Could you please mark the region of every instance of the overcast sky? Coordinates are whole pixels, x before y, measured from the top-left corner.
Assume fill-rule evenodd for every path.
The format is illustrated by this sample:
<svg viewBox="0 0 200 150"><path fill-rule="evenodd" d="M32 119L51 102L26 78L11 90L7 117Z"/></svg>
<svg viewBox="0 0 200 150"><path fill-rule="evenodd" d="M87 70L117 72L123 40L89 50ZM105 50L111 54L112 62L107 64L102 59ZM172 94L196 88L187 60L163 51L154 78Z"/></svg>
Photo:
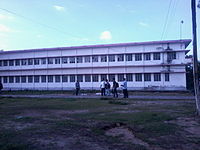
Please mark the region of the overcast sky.
<svg viewBox="0 0 200 150"><path fill-rule="evenodd" d="M180 35L183 39L191 39L192 37L191 11L190 0L0 0L0 49L9 50L27 49L36 48L59 47L80 45L103 44L111 43L134 42L148 41L171 40L175 40L180 39ZM197 24L200 29L200 9L197 9ZM181 19L183 20L182 29L182 36L180 34ZM200 49L200 40L198 39L198 46ZM198 32L198 38L200 37L200 32ZM192 48L191 43L188 48Z"/></svg>

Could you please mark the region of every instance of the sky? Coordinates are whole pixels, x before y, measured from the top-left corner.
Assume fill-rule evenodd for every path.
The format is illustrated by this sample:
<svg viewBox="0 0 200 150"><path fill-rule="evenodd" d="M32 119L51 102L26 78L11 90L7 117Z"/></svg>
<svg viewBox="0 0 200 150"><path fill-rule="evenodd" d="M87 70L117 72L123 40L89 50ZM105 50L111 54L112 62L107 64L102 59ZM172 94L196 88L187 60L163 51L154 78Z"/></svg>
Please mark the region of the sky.
<svg viewBox="0 0 200 150"><path fill-rule="evenodd" d="M63 47L72 46L103 44L115 43L136 42L168 40L192 39L192 20L190 0L97 0L18 0L0 0L0 50L2 49L6 51L11 50L17 50L37 48ZM198 49L200 49L200 11L197 7L197 15ZM187 49L192 49L192 45L191 43ZM200 50L199 51L198 55L200 59Z"/></svg>

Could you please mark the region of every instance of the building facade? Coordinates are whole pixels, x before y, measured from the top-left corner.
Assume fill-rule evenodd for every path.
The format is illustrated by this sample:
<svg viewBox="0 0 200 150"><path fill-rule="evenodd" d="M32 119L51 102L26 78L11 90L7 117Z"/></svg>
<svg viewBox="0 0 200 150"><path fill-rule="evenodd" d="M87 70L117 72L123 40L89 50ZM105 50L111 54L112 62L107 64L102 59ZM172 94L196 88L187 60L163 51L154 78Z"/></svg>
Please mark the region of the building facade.
<svg viewBox="0 0 200 150"><path fill-rule="evenodd" d="M76 80L79 80L82 89L99 89L101 79L108 79L112 84L112 79L115 78L119 83L122 82L124 77L127 79L129 89L136 90L142 90L146 89L153 90L186 90L186 77L185 64L186 66L185 55L190 50L185 50L191 41L192 40L186 39L184 40L178 40L160 41L146 42L124 43L100 45L78 46L69 47L47 48L22 50L4 51L0 51L0 79L4 86L4 90L23 90L27 89L34 90L69 90L74 89Z"/></svg>

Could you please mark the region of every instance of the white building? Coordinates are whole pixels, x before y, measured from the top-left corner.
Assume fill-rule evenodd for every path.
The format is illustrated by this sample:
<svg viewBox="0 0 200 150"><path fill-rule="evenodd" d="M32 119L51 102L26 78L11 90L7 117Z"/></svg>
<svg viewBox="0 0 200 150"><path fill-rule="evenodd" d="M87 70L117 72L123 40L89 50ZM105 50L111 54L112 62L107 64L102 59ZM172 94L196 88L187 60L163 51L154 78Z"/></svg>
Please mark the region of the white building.
<svg viewBox="0 0 200 150"><path fill-rule="evenodd" d="M66 90L74 88L76 79L80 80L81 89L99 89L100 82L103 78L112 81L113 77L119 82L123 81L124 76L127 80L129 89L138 90L148 89L151 90L186 90L185 54L190 51L185 49L189 44L192 41L187 39L185 40L175 40L163 41L143 42L112 44L99 45L79 46L69 47L47 48L22 50L4 51L0 51L0 79L3 84L5 89L18 90L24 89L45 90Z"/></svg>

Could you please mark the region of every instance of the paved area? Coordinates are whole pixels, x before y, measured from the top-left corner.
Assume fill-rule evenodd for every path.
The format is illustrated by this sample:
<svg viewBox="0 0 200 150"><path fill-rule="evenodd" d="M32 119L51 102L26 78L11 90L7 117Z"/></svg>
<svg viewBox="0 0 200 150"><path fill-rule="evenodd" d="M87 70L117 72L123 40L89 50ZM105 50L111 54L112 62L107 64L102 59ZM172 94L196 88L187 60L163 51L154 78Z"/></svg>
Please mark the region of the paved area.
<svg viewBox="0 0 200 150"><path fill-rule="evenodd" d="M41 95L0 95L0 97L10 97L21 98L19 97L28 98L102 98L102 96L93 94L94 95L89 95L85 94L77 96L73 95L63 94L45 94ZM156 99L165 99L163 100L167 99L182 100L193 100L196 98L193 96L189 96L179 95L175 96L163 95L161 96L155 95L151 94L153 95L130 95L129 98L132 99L153 99L151 100ZM103 96L106 98L112 98L112 96ZM123 98L123 95L119 95L119 98L117 99Z"/></svg>

